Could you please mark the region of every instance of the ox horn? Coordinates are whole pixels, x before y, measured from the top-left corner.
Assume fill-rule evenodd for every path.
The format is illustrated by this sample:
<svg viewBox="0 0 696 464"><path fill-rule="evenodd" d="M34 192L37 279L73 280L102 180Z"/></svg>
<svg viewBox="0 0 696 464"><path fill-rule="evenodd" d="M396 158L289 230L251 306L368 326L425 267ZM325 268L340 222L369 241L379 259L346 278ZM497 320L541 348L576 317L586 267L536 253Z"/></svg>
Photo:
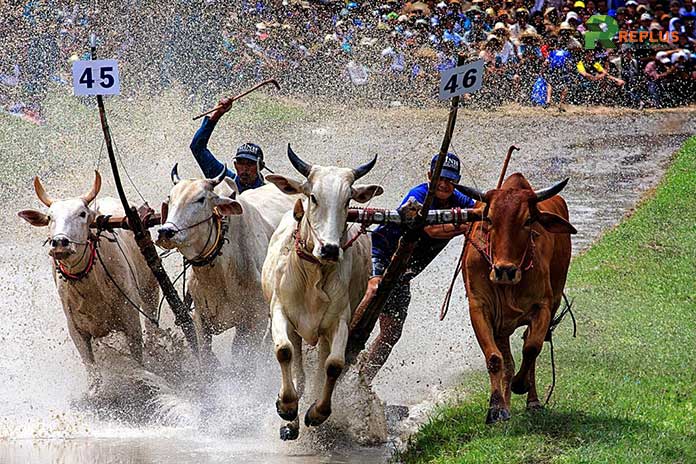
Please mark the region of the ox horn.
<svg viewBox="0 0 696 464"><path fill-rule="evenodd" d="M288 157L291 163L295 168L299 172L306 178L308 177L312 168L312 165L305 162L296 155L288 143L288 149L287 151Z"/></svg>
<svg viewBox="0 0 696 464"><path fill-rule="evenodd" d="M211 179L207 179L212 185L214 187L221 183L223 180L227 175L227 164L224 164L222 169L220 173L215 177Z"/></svg>
<svg viewBox="0 0 696 464"><path fill-rule="evenodd" d="M535 192L536 198L538 202L540 202L548 199L559 193L565 187L569 180L569 178L564 179L566 180L561 181L554 185L548 188L536 191Z"/></svg>
<svg viewBox="0 0 696 464"><path fill-rule="evenodd" d="M42 203L46 206L50 208L53 202L53 200L49 198L45 190L42 185L40 180L38 176L35 176L34 181L34 186L37 196Z"/></svg>
<svg viewBox="0 0 696 464"><path fill-rule="evenodd" d="M171 171L170 175L173 185L177 185L181 180L178 173L178 163L176 163L173 167Z"/></svg>
<svg viewBox="0 0 696 464"><path fill-rule="evenodd" d="M95 199L99 192L101 188L102 181L101 176L99 172L95 170L95 178L91 190L87 194L80 196L87 206Z"/></svg>
<svg viewBox="0 0 696 464"><path fill-rule="evenodd" d="M485 197L485 193L482 192L474 188L462 185L455 184L455 189L469 197L477 201L486 202Z"/></svg>
<svg viewBox="0 0 696 464"><path fill-rule="evenodd" d="M377 159L377 155L375 155L373 159L369 162L362 165L354 169L353 168L354 179L357 180L367 174L373 168L375 164Z"/></svg>

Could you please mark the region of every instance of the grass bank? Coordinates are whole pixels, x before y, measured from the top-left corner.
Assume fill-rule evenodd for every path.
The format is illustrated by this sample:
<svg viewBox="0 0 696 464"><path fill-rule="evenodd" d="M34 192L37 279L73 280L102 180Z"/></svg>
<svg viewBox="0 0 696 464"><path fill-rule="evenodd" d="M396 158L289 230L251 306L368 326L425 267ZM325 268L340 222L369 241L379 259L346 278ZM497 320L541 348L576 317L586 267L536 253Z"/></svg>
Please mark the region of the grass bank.
<svg viewBox="0 0 696 464"><path fill-rule="evenodd" d="M550 405L545 411L532 415L525 412L524 397L513 397L511 421L487 427L484 423L488 398L488 379L486 373L476 373L464 379L462 389L463 399L438 409L411 441L407 450L399 459L406 462L459 463L695 463L696 456L696 138L691 138L675 156L672 165L654 194L640 205L635 213L572 263L566 292L576 298L574 307L578 322L578 338L573 339L571 324L567 320L555 333L557 387ZM539 359L538 388L542 389L551 382L547 345ZM515 358L519 365L519 347Z"/></svg>

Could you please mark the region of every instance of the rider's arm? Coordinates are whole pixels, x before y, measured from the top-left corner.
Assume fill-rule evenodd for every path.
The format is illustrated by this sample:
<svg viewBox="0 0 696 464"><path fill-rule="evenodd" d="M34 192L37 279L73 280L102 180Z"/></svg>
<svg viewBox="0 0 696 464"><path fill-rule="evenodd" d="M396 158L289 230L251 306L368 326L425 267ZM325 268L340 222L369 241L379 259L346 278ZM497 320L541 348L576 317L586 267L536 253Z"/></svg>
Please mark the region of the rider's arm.
<svg viewBox="0 0 696 464"><path fill-rule="evenodd" d="M438 224L424 227L423 230L430 238L437 239L450 239L457 236L465 233L465 229L463 225L445 224Z"/></svg>
<svg viewBox="0 0 696 464"><path fill-rule="evenodd" d="M205 117L201 126L195 134L190 145L190 148L205 177L212 178L220 174L224 166L213 154L207 147L208 142L217 122L222 115L229 110L232 102L227 99L223 99L217 105L223 107L219 110L215 111L210 117ZM235 174L228 167L227 172L227 176L235 179Z"/></svg>

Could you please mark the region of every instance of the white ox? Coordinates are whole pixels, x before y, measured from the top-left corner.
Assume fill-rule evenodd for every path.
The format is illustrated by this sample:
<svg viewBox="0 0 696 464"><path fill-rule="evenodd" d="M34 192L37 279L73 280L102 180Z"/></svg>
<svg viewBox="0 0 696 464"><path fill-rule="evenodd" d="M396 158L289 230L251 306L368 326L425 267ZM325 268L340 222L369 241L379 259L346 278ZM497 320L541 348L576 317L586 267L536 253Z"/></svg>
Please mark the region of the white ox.
<svg viewBox="0 0 696 464"><path fill-rule="evenodd" d="M18 215L32 225L39 227L48 226L49 234L47 241L51 247L48 253L53 259L53 276L67 320L69 333L88 372L91 391L98 387L100 375L96 365L91 343L94 338L104 337L112 331L124 332L133 358L142 364L143 342L139 312L128 300L140 307L149 318L154 319L156 313L159 288L156 280L141 254L130 231L118 230L96 241L90 230L90 225L97 215L123 216L124 212L118 200L107 197L94 201L101 188L101 177L95 170L95 179L91 191L81 197L63 200L52 200L46 193L38 177L34 178L34 187L39 200L49 208L48 215L35 210L20 211ZM147 330L149 335L154 335L154 331ZM153 328L148 321L148 328Z"/></svg>
<svg viewBox="0 0 696 464"><path fill-rule="evenodd" d="M193 319L196 326L202 360L208 365L217 364L211 345L213 337L235 326L234 350L239 354L242 350L258 348L268 324L268 310L261 291L261 271L270 238L285 212L292 208L293 199L281 193L272 184L248 191L237 196L234 182L222 183L227 167L215 179L180 179L175 164L171 175L174 186L170 192L168 204L163 205L163 225L158 230L158 246L168 249L177 248L193 266L189 282L189 289L195 304Z"/></svg>
<svg viewBox="0 0 696 464"><path fill-rule="evenodd" d="M337 380L344 368L348 329L352 314L365 293L370 267L370 239L363 234L348 247L347 218L350 199L363 203L384 191L377 185L362 186L352 185L355 181L369 172L376 162L376 156L371 162L355 169L315 166L305 163L288 147L288 155L292 164L307 180L302 183L274 174L266 178L287 195L304 194L304 200L298 201L294 211L286 214L272 237L263 270L263 288L265 297L270 303L271 329L276 357L281 367L282 383L276 406L279 417L290 422L280 428L280 437L284 440L296 439L299 434L298 403L304 389L304 373L302 363L302 340L313 346L319 344L318 354L319 368L316 373L315 386L319 397L306 412L305 421L306 426L318 426L331 415L331 398ZM297 381L297 389L293 382L293 370Z"/></svg>

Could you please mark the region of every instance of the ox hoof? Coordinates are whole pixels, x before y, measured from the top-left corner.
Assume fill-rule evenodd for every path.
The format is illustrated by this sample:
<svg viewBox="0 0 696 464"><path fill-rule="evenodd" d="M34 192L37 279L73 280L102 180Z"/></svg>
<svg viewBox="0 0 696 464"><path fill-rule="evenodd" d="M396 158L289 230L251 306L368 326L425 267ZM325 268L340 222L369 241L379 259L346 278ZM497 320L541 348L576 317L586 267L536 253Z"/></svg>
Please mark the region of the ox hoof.
<svg viewBox="0 0 696 464"><path fill-rule="evenodd" d="M533 401L528 402L526 407L527 411L532 413L542 411L545 407L537 400Z"/></svg>
<svg viewBox="0 0 696 464"><path fill-rule="evenodd" d="M298 412L298 407L297 402L291 403L291 406L289 410L283 410L283 404L279 397L276 402L276 409L279 416L284 420L291 422L297 418Z"/></svg>
<svg viewBox="0 0 696 464"><path fill-rule="evenodd" d="M513 393L521 395L529 392L530 386L526 379L527 378L520 378L516 376L512 378L511 386L511 390Z"/></svg>
<svg viewBox="0 0 696 464"><path fill-rule="evenodd" d="M279 431L280 435L280 439L284 441L289 441L296 440L299 436L299 427L296 427L290 424L280 427Z"/></svg>
<svg viewBox="0 0 696 464"><path fill-rule="evenodd" d="M493 424L500 421L506 421L510 419L510 414L509 410L502 408L489 408L488 413L486 419L486 424Z"/></svg>
<svg viewBox="0 0 696 464"><path fill-rule="evenodd" d="M315 401L310 407L307 412L305 416L305 425L309 427L312 426L316 427L320 425L327 420L331 413L331 409L325 414L320 413L317 407L317 403Z"/></svg>

